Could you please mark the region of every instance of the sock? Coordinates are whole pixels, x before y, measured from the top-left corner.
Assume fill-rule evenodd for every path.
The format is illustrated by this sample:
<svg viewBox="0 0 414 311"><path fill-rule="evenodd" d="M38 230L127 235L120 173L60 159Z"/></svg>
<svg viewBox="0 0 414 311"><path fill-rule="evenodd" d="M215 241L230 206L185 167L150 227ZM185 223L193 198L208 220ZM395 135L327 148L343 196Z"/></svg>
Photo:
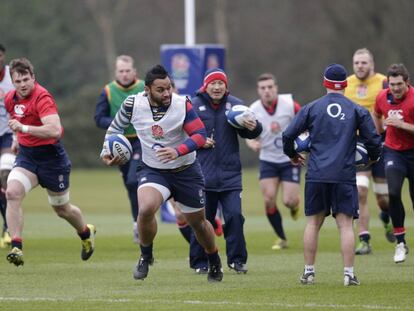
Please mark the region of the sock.
<svg viewBox="0 0 414 311"><path fill-rule="evenodd" d="M83 240L88 239L90 236L90 230L88 226L86 224L85 227L82 232L78 232L78 234L82 241Z"/></svg>
<svg viewBox="0 0 414 311"><path fill-rule="evenodd" d="M144 259L149 259L153 257L153 245L152 243L148 246L144 246L141 244L140 243L141 254Z"/></svg>
<svg viewBox="0 0 414 311"><path fill-rule="evenodd" d="M363 242L369 243L370 237L370 235L368 231L363 231L365 232L360 232L359 235L359 240L361 241L365 241Z"/></svg>
<svg viewBox="0 0 414 311"><path fill-rule="evenodd" d="M352 279L354 276L354 267L344 267L344 275L350 275Z"/></svg>
<svg viewBox="0 0 414 311"><path fill-rule="evenodd" d="M216 249L213 253L209 253L206 251L207 256L208 260L209 263L215 265L219 263L220 262L220 258L218 254L218 250L216 247Z"/></svg>
<svg viewBox="0 0 414 311"><path fill-rule="evenodd" d="M181 222L177 222L177 225L182 235L187 242L190 243L191 234L192 230L190 226L185 222L179 223Z"/></svg>
<svg viewBox="0 0 414 311"><path fill-rule="evenodd" d="M11 242L11 248L17 247L17 249L18 247L21 251L23 247L23 242L21 238L13 238Z"/></svg>
<svg viewBox="0 0 414 311"><path fill-rule="evenodd" d="M281 239L286 240L286 237L283 228L281 215L275 204L274 207L270 209L266 209L266 214L269 221L273 228L276 233Z"/></svg>
<svg viewBox="0 0 414 311"><path fill-rule="evenodd" d="M380 216L381 221L385 224L388 224L390 221L390 217L388 213L389 212L381 211L379 216Z"/></svg>
<svg viewBox="0 0 414 311"><path fill-rule="evenodd" d="M314 265L305 265L304 271L306 275L307 272L308 273L315 273Z"/></svg>
<svg viewBox="0 0 414 311"><path fill-rule="evenodd" d="M394 228L394 234L396 238L397 242L397 244L402 243L406 244L405 237L405 228L403 227L399 227L401 228Z"/></svg>

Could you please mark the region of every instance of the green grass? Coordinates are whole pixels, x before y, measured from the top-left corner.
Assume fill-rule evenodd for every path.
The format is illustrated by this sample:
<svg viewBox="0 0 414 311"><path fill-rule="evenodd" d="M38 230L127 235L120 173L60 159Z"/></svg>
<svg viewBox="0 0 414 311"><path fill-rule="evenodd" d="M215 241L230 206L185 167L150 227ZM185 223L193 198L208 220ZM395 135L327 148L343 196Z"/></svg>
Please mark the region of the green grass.
<svg viewBox="0 0 414 311"><path fill-rule="evenodd" d="M229 310L348 310L411 310L414 269L414 262L410 253L405 263L397 265L393 263L393 245L386 242L381 225L373 207L371 227L374 255L356 257L356 272L362 284L358 287L346 288L342 285L342 269L338 233L332 218L328 219L321 232L317 264L317 283L313 286L301 286L298 281L303 266L302 237L305 221L304 216L295 222L291 220L287 208L281 208L290 249L280 252L273 252L270 248L275 237L263 214L263 203L258 187L255 170L246 170L244 178L244 209L246 218L245 231L249 254L249 272L245 275L235 275L226 268L223 283L211 284L206 281L206 276L195 275L188 267L188 246L179 233L175 224L160 224L154 248L156 261L145 281L135 281L132 277L132 270L140 253L132 241L132 227L126 195L116 170L99 171L74 171L72 178L71 198L73 202L80 206L89 222L96 224L98 231L96 252L88 262L80 261L80 244L71 227L55 216L48 204L45 192L39 188L30 193L24 204L25 216L25 266L17 268L7 263L4 257L8 251L0 248L0 274L0 310ZM404 193L407 212L408 244L414 244L409 230L414 224L410 201L405 187ZM224 238L219 237L218 241L224 263L225 259Z"/></svg>

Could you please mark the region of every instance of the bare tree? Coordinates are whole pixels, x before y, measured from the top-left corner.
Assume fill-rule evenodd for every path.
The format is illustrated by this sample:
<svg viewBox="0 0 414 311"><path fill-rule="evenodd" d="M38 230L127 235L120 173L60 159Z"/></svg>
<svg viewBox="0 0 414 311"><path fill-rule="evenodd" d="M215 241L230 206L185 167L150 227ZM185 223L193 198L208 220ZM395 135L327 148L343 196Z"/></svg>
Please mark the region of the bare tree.
<svg viewBox="0 0 414 311"><path fill-rule="evenodd" d="M105 0L106 1L100 0L85 0L86 6L89 10L94 20L97 24L102 34L102 38L104 47L104 51L108 75L111 76L113 65L115 59L117 54L116 50L115 37L115 28L119 23L123 15L128 4L128 0L119 0L115 1Z"/></svg>
<svg viewBox="0 0 414 311"><path fill-rule="evenodd" d="M228 28L226 22L226 0L216 0L216 3L214 11L214 19L215 27L216 39L218 43L223 45L226 49L227 47L227 53L229 49L228 30Z"/></svg>

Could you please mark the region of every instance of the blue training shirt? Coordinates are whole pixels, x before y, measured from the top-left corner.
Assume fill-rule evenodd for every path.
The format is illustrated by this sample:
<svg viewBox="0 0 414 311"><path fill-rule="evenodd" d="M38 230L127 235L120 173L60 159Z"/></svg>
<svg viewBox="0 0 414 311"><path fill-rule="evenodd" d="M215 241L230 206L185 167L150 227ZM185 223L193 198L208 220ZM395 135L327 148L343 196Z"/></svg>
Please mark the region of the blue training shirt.
<svg viewBox="0 0 414 311"><path fill-rule="evenodd" d="M296 153L294 146L294 139L303 132L309 130L311 145L307 168L306 180L311 182L342 183L355 184L356 180L355 151L356 153L357 131L361 140L367 147L369 158L375 160L379 158L382 149L380 136L376 132L375 126L368 110L358 105L339 93L330 93L308 104L301 109L283 133L283 143L284 151L291 159Z"/></svg>

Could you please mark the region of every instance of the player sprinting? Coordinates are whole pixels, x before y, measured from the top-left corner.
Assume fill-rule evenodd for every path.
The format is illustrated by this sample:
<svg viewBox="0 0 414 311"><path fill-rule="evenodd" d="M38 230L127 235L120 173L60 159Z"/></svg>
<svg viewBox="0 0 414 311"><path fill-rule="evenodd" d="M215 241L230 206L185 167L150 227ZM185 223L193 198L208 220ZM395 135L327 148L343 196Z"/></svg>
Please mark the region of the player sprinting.
<svg viewBox="0 0 414 311"><path fill-rule="evenodd" d="M30 61L24 58L12 60L10 64L10 72L14 86L16 90L8 93L5 99L6 108L11 117L8 124L17 136L17 140L13 141L12 150L18 152L14 166L8 177L6 194L7 202L7 218L10 234L12 238L11 245L12 249L7 256L7 260L14 265L19 266L24 264L23 253L23 217L22 202L28 192L39 184L47 190L49 203L54 209L58 216L66 220L71 226L75 228L82 242L81 256L82 260L88 260L94 251L95 226L85 223L80 209L70 203L69 194L69 181L71 166L69 158L60 141L63 130L55 101L49 92L36 82L33 66Z"/></svg>
<svg viewBox="0 0 414 311"><path fill-rule="evenodd" d="M157 65L148 71L145 77L145 92L126 98L107 131L107 135L111 134L122 133L129 124L133 125L141 141L143 165L139 169L137 176L139 176L138 197L139 204L138 225L141 254L133 274L135 279L142 280L147 277L150 265L154 263L153 248L153 242L158 229L155 215L161 204L170 197L174 198L194 232L198 241L204 248L208 256L209 265L208 274L208 280L214 282L221 281L223 276L221 262L215 242L212 225L205 219L205 208L204 179L196 155L195 150L203 146L206 140L206 132L203 124L193 109L190 101L184 97L173 94L170 79L167 72L161 65ZM103 161L108 165L118 165L121 161L116 157L112 157L104 146L101 155Z"/></svg>
<svg viewBox="0 0 414 311"><path fill-rule="evenodd" d="M396 243L394 258L394 263L399 263L404 262L408 253L408 249L405 237L406 232L405 227L405 211L401 196L404 179L407 178L409 182L409 190L412 203L414 206L414 89L410 84L409 73L406 67L402 64L393 64L388 69L387 76L389 88L381 92L377 97L374 112L374 121L379 132L383 131L383 123L387 126L384 149L384 160L390 199L390 213L392 220L394 234L396 238Z"/></svg>
<svg viewBox="0 0 414 311"><path fill-rule="evenodd" d="M359 217L358 221L359 237L359 242L355 250L356 255L364 255L372 253L372 247L370 243L369 221L370 217L368 202L368 196L370 177L373 179L373 189L380 212L380 218L384 227L387 240L391 242L395 241L388 211L389 200L388 195L388 189L385 174L385 164L382 156L379 161L371 166L364 168L358 168L356 179L359 197ZM345 91L344 95L353 101L369 110L372 115L375 102L375 98L381 90L387 87L387 83L386 76L374 71L374 58L371 52L365 48L356 50L353 56L353 68L354 74L347 78L348 85Z"/></svg>
<svg viewBox="0 0 414 311"><path fill-rule="evenodd" d="M282 132L300 109L300 105L294 100L291 94L278 94L278 88L277 81L274 75L269 73L264 73L259 76L257 82L257 89L260 99L256 100L250 107L257 117L259 121L263 124L263 130L258 139L252 140L246 139L246 144L255 152L260 152L259 156L260 162L260 170L259 183L265 203L266 215L272 227L279 238L272 247L273 250L280 250L288 247L287 239L283 226L282 216L276 202L279 189L283 190L283 204L289 208L291 216L295 221L299 218L300 186L300 167L292 165L288 157L283 153L282 138Z"/></svg>

